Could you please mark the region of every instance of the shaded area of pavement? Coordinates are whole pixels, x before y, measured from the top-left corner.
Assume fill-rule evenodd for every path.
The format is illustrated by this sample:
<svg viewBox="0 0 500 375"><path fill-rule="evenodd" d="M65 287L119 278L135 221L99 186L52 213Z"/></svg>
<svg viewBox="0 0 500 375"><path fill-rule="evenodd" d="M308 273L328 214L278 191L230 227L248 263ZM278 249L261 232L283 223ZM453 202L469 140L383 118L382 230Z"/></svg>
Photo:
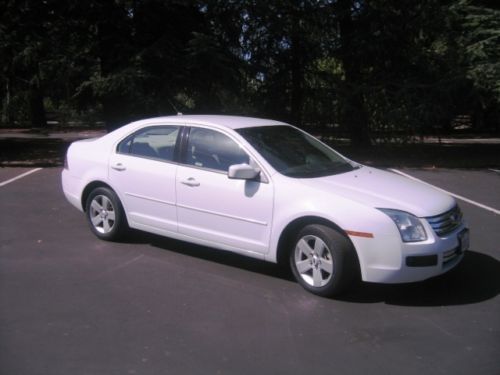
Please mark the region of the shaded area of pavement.
<svg viewBox="0 0 500 375"><path fill-rule="evenodd" d="M360 163L381 167L413 167L436 168L500 168L500 138L488 138L484 139L476 138L447 138L440 141L436 138L427 138L424 143L397 145L393 144L385 145L376 145L369 148L358 148L347 145L342 141L335 141L328 142L342 154ZM65 131L59 129L50 131L36 132L25 129L0 129L0 166L61 166L64 161L64 156L69 144L75 140L96 137L105 134L104 130L81 129Z"/></svg>
<svg viewBox="0 0 500 375"><path fill-rule="evenodd" d="M0 139L0 166L29 166L38 167L59 166L63 164L65 153L69 144L61 139L45 139L23 138L10 138L6 139Z"/></svg>
<svg viewBox="0 0 500 375"><path fill-rule="evenodd" d="M390 305L400 306L427 307L436 307L462 305L478 303L492 299L500 294L500 262L492 256L471 250L466 252L464 260L453 270L443 275L421 282L401 284L390 284L360 283L352 288L345 295L335 298L340 301L365 304L383 302ZM139 245L146 245L187 256L229 266L235 268L288 281L294 281L291 271L280 267L276 264L246 257L241 255L220 251L213 251L213 249L138 231L132 231L130 237L125 243L135 243Z"/></svg>
<svg viewBox="0 0 500 375"><path fill-rule="evenodd" d="M39 131L35 131L28 129L0 129L0 166L33 167L39 167L62 166L64 162L64 157L67 149L70 143L77 140L101 136L106 133L102 130L82 129Z"/></svg>

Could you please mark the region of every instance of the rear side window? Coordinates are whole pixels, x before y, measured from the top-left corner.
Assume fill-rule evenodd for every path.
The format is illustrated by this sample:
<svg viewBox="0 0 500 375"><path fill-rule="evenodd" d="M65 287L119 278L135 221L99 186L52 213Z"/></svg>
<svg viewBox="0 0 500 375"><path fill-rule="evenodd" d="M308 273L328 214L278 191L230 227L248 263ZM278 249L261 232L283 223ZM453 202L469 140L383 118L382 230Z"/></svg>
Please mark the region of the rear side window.
<svg viewBox="0 0 500 375"><path fill-rule="evenodd" d="M179 134L179 126L159 126L157 127L151 127L143 129L126 138L118 145L117 152L119 153L133 155L141 157L152 158L170 161L174 160L174 152L178 134Z"/></svg>

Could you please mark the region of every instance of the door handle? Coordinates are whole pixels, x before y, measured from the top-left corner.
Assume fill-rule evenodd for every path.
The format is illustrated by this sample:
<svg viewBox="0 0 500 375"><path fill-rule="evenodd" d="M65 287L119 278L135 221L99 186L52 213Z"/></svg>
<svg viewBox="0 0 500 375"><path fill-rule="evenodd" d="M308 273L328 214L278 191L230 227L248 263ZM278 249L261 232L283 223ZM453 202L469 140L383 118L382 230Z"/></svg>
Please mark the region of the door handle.
<svg viewBox="0 0 500 375"><path fill-rule="evenodd" d="M126 170L126 168L122 163L118 163L116 164L111 166L111 168L118 171L122 171Z"/></svg>
<svg viewBox="0 0 500 375"><path fill-rule="evenodd" d="M195 180L195 178L191 177L186 180L182 181L181 180L181 184L183 184L191 187L195 187L200 186L200 183Z"/></svg>

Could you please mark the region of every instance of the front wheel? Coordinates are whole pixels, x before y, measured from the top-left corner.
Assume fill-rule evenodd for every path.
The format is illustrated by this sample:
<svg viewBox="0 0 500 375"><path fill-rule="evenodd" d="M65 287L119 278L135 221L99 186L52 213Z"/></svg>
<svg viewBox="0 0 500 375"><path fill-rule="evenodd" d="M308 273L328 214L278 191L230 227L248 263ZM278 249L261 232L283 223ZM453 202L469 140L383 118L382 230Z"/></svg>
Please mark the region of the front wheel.
<svg viewBox="0 0 500 375"><path fill-rule="evenodd" d="M91 229L94 234L101 239L111 241L122 239L128 227L123 209L119 200L115 192L108 188L104 187L100 187L93 190L88 197L86 204L86 215Z"/></svg>
<svg viewBox="0 0 500 375"><path fill-rule="evenodd" d="M344 291L354 280L357 274L357 264L355 252L351 243L348 238L333 228L324 225L316 224L312 224L304 227L299 233L293 243L293 247L290 252L290 265L293 273L299 284L309 291L317 295L324 296L332 296L337 295Z"/></svg>

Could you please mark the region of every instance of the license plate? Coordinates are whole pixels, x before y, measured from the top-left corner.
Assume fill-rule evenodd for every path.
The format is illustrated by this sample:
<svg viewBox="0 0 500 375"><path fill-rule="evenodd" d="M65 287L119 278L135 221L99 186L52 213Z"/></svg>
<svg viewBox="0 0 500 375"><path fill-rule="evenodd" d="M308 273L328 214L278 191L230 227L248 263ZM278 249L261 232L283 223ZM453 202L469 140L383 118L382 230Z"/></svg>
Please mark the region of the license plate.
<svg viewBox="0 0 500 375"><path fill-rule="evenodd" d="M461 253L467 250L469 247L470 240L469 231L468 229L465 229L459 233L458 236L459 244Z"/></svg>

